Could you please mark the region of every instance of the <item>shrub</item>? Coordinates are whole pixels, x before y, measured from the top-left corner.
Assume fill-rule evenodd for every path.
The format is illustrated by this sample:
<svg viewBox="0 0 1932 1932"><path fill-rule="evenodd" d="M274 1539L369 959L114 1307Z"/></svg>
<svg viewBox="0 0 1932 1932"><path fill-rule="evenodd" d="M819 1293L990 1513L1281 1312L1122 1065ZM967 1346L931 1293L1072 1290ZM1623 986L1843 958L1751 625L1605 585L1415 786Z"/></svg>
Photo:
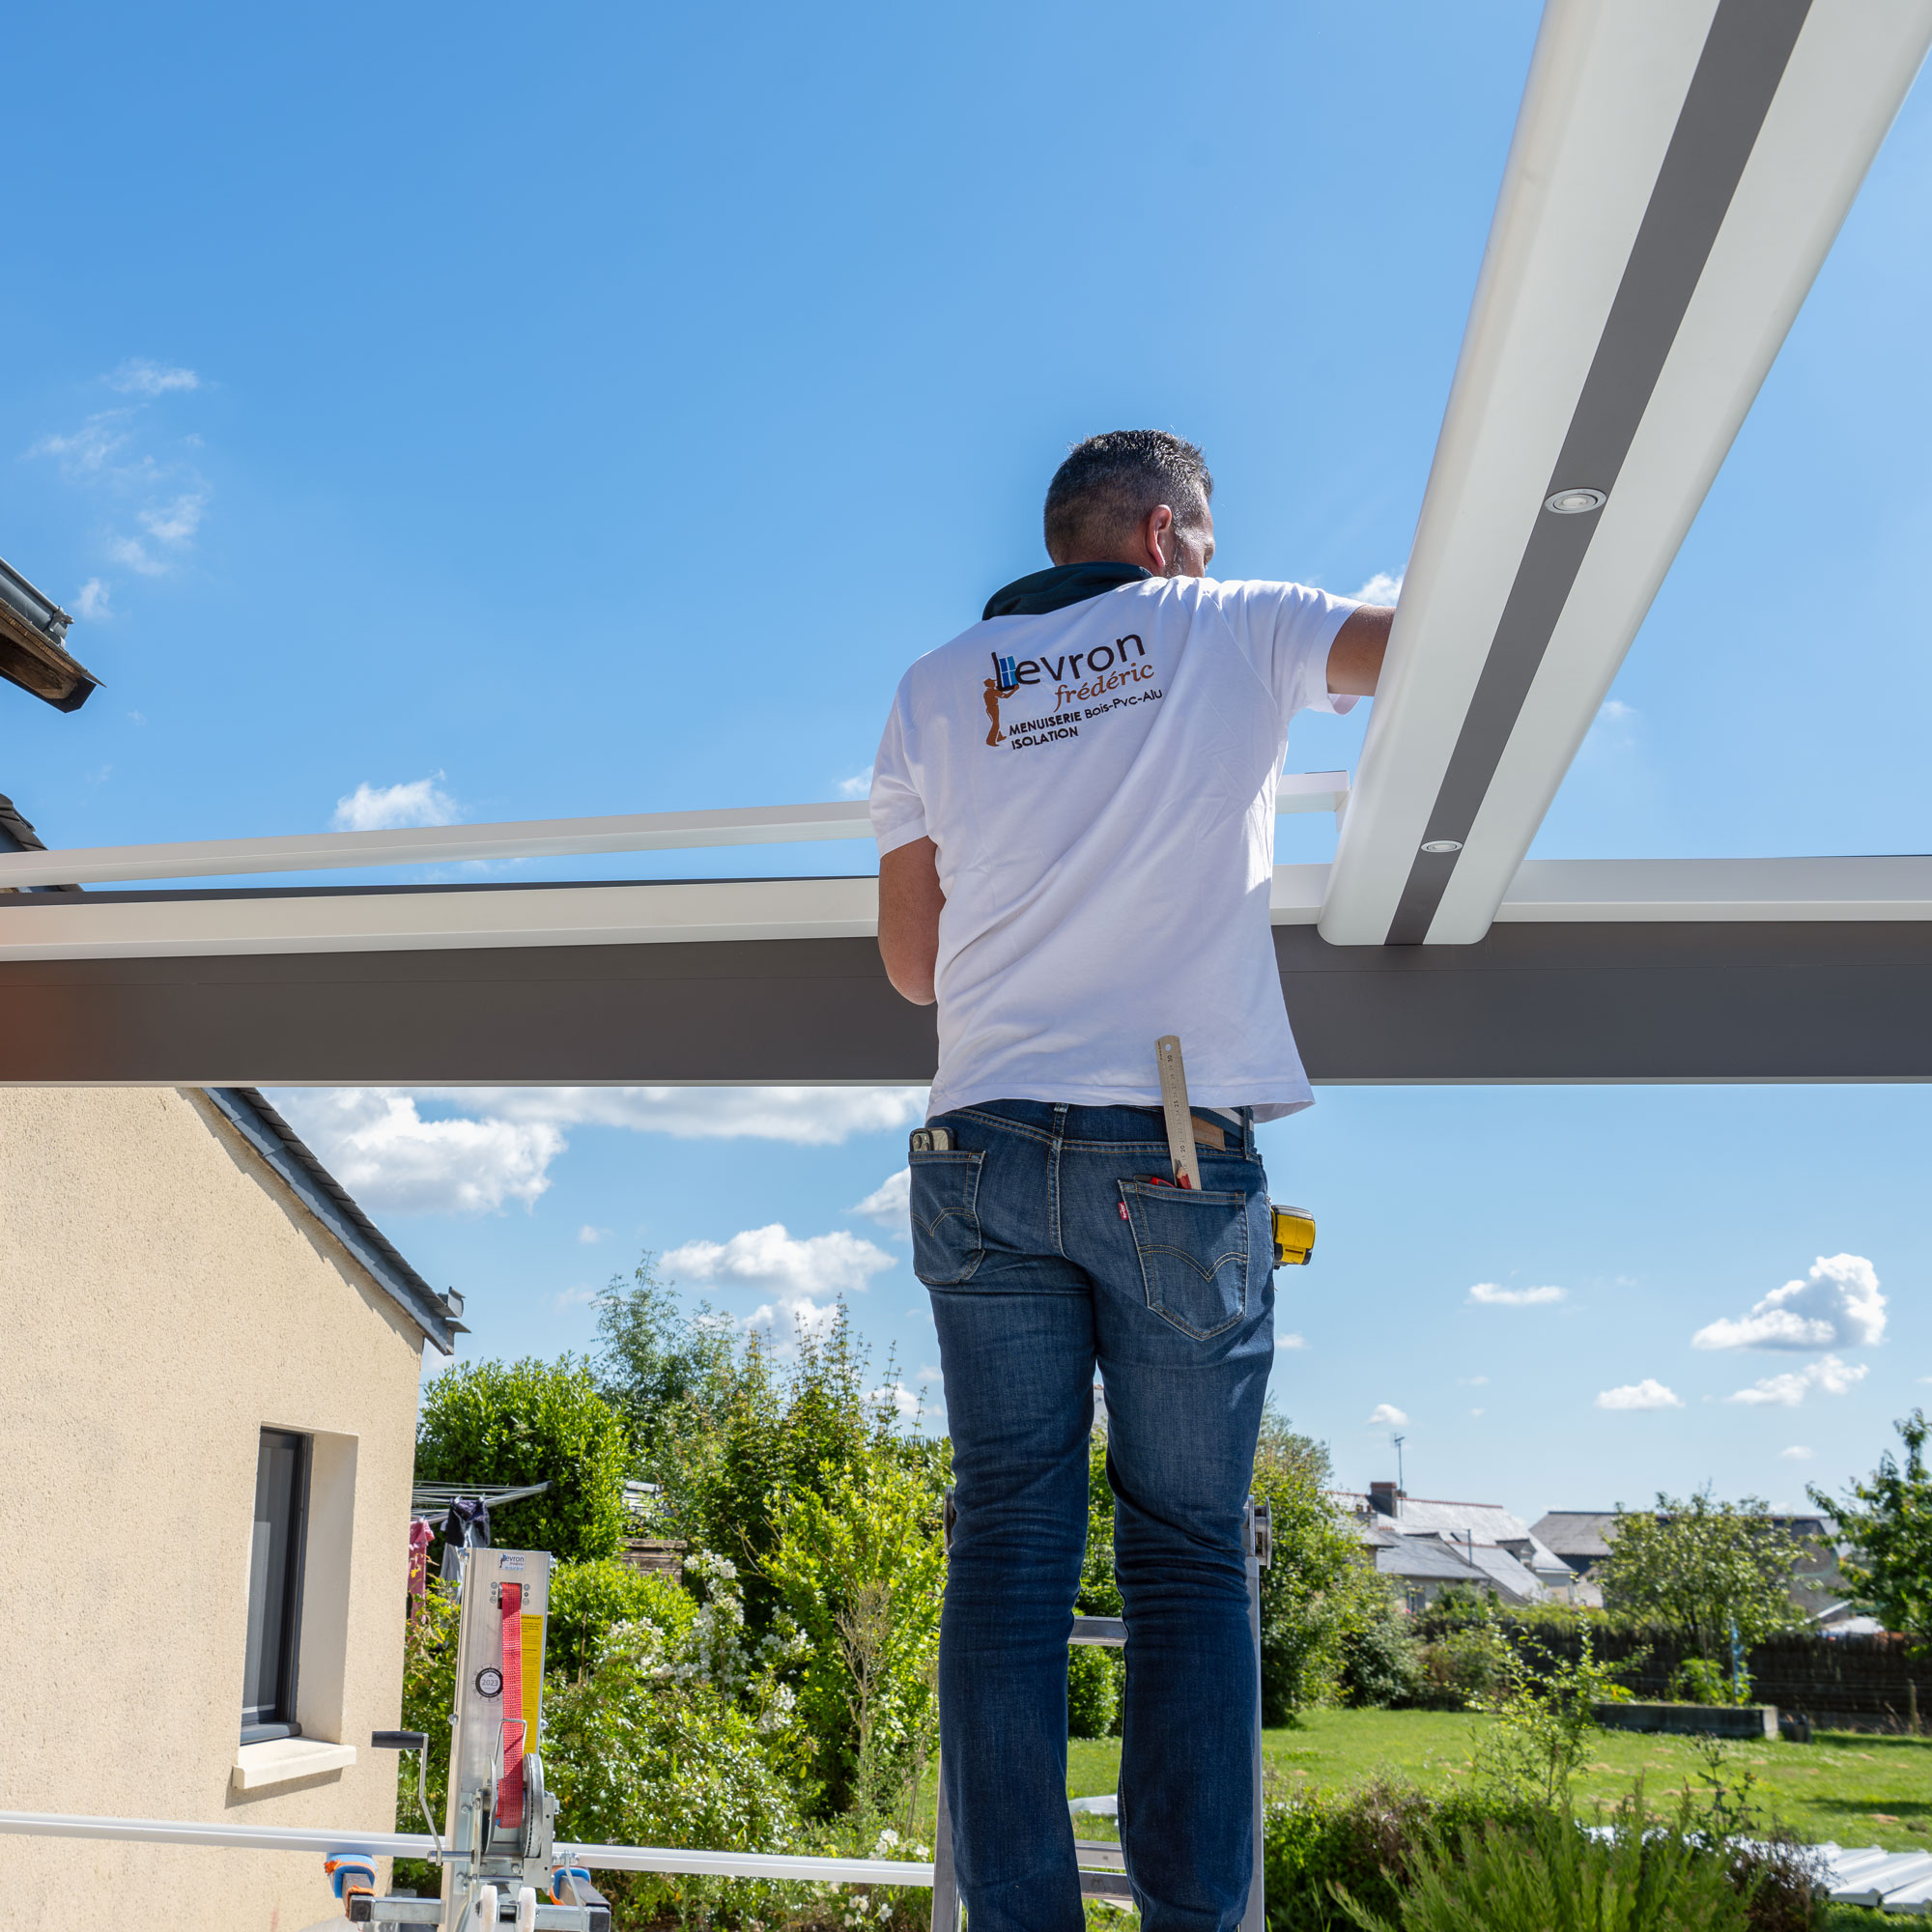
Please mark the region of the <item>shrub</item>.
<svg viewBox="0 0 1932 1932"><path fill-rule="evenodd" d="M1070 1738L1096 1739L1120 1733L1124 1674L1119 1650L1084 1645L1069 1649L1067 1682L1067 1729Z"/></svg>
<svg viewBox="0 0 1932 1932"><path fill-rule="evenodd" d="M1332 1932L1350 1924L1332 1889L1339 1885L1369 1909L1386 1913L1396 1911L1411 1866L1435 1833L1454 1832L1496 1817L1495 1805L1465 1791L1434 1798L1413 1787L1378 1781L1345 1793L1302 1792L1267 1803L1264 1818L1264 1862L1268 1932Z"/></svg>
<svg viewBox="0 0 1932 1932"><path fill-rule="evenodd" d="M562 1561L577 1561L612 1555L621 1545L625 1528L623 1486L628 1452L621 1421L596 1391L588 1364L566 1356L552 1365L528 1358L515 1363L484 1362L454 1365L431 1379L423 1394L415 1461L416 1478L435 1482L524 1485L549 1480L551 1492L492 1513L492 1542L502 1547L545 1549Z"/></svg>
<svg viewBox="0 0 1932 1932"><path fill-rule="evenodd" d="M796 1802L770 1746L789 1721L781 1699L743 1707L704 1674L690 1646L697 1628L670 1636L646 1621L613 1629L582 1682L548 1682L542 1746L548 1788L560 1798L558 1836L593 1842L702 1846L719 1850L776 1851L794 1844L800 1828ZM622 1923L650 1924L670 1914L684 1920L728 1896L736 1911L756 1913L775 1889L747 1883L725 1891L721 1882L655 1874L610 1874L598 1883L622 1907Z"/></svg>
<svg viewBox="0 0 1932 1932"><path fill-rule="evenodd" d="M1433 1834L1410 1863L1407 1884L1393 1913L1376 1910L1340 1885L1335 1891L1350 1922L1369 1932L1745 1932L1747 1909L1720 1861L1680 1834L1652 1833L1625 1824L1602 1838L1585 1834L1567 1815L1548 1811L1506 1824L1495 1822Z"/></svg>
<svg viewBox="0 0 1932 1932"><path fill-rule="evenodd" d="M1679 1664L1671 1682L1671 1695L1676 1700L1697 1705L1724 1705L1731 1701L1730 1689L1719 1666L1710 1660L1694 1656L1684 1659Z"/></svg>
<svg viewBox="0 0 1932 1932"><path fill-rule="evenodd" d="M775 1542L763 1560L765 1574L802 1642L784 1674L796 1690L798 1712L814 1749L815 1808L822 1813L854 1808L862 1819L895 1814L910 1829L911 1801L936 1735L936 1669L939 1619L945 1586L941 1509L918 1474L889 1454L879 1454L863 1473L848 1468L827 1473L823 1492L804 1488L781 1499L774 1519Z"/></svg>
<svg viewBox="0 0 1932 1932"><path fill-rule="evenodd" d="M1366 1568L1356 1568L1334 1596L1341 1700L1351 1706L1388 1706L1412 1702L1423 1685L1421 1658L1410 1622L1388 1580Z"/></svg>
<svg viewBox="0 0 1932 1932"><path fill-rule="evenodd" d="M639 1572L612 1557L579 1563L554 1565L551 1577L547 1670L579 1676L594 1662L597 1650L613 1627L633 1621L648 1621L669 1637L687 1631L699 1612L696 1601L666 1574Z"/></svg>
<svg viewBox="0 0 1932 1932"><path fill-rule="evenodd" d="M1510 1672L1512 1652L1506 1638L1492 1625L1485 1623L1449 1631L1421 1644L1419 1655L1421 1685L1414 1701L1435 1709L1463 1710L1479 1708L1505 1691Z"/></svg>

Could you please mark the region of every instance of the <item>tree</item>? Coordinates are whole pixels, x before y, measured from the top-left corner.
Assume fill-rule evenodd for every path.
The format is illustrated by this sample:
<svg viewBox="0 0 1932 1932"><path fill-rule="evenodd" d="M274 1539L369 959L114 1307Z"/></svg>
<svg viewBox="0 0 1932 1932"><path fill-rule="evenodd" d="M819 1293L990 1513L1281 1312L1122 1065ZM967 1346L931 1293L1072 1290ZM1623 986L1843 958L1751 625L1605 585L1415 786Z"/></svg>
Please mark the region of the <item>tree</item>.
<svg viewBox="0 0 1932 1932"><path fill-rule="evenodd" d="M491 1540L499 1546L540 1548L569 1562L611 1556L621 1545L625 1529L624 1481L628 1450L622 1422L595 1388L588 1363L566 1355L553 1365L529 1358L514 1363L487 1362L451 1366L432 1380L423 1393L414 1470L419 1480L459 1484L553 1485L548 1493L493 1512Z"/></svg>
<svg viewBox="0 0 1932 1932"><path fill-rule="evenodd" d="M600 1346L595 1360L599 1390L623 1418L638 1470L648 1480L661 1481L660 1460L679 1428L717 1409L736 1379L736 1339L731 1322L714 1318L707 1304L687 1317L670 1287L657 1279L654 1254L645 1251L627 1285L620 1274L612 1277L599 1302Z"/></svg>
<svg viewBox="0 0 1932 1932"><path fill-rule="evenodd" d="M1326 1448L1296 1431L1270 1406L1264 1415L1252 1487L1257 1499L1270 1508L1272 1563L1260 1574L1263 1722L1277 1725L1292 1721L1294 1713L1328 1693L1341 1662L1342 1631L1353 1621L1348 1610L1366 1586L1355 1559L1360 1546L1325 1493L1331 1469Z"/></svg>
<svg viewBox="0 0 1932 1932"><path fill-rule="evenodd" d="M1920 1650L1932 1645L1932 1475L1927 1469L1923 1449L1932 1428L1921 1408L1893 1424L1906 1449L1902 1469L1889 1451L1884 1452L1869 1482L1849 1485L1846 1502L1834 1502L1814 1486L1809 1492L1813 1503L1832 1516L1854 1550L1840 1565L1861 1610L1880 1618L1888 1629L1909 1634Z"/></svg>
<svg viewBox="0 0 1932 1932"><path fill-rule="evenodd" d="M1802 1627L1804 1620L1788 1594L1803 1549L1797 1540L1774 1521L1763 1499L1747 1497L1734 1504L1713 1499L1708 1488L1681 1500L1660 1493L1654 1511L1627 1512L1618 1505L1608 1557L1600 1575L1605 1606L1662 1623L1681 1633L1697 1654L1715 1663L1729 1664L1733 1634L1745 1649L1778 1631Z"/></svg>

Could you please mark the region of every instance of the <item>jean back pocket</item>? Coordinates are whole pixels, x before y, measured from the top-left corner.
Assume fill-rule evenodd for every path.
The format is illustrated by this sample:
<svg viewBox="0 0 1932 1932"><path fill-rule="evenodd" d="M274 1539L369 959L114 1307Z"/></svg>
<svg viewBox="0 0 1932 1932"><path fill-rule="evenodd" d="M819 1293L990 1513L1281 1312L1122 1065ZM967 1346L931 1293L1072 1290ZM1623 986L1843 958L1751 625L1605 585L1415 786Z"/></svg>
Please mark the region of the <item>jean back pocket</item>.
<svg viewBox="0 0 1932 1932"><path fill-rule="evenodd" d="M977 1199L984 1153L980 1151L912 1152L910 1156L910 1206L915 1274L929 1287L956 1286L967 1281L976 1270L983 1255Z"/></svg>
<svg viewBox="0 0 1932 1932"><path fill-rule="evenodd" d="M1122 1180L1119 1183L1132 1228L1149 1307L1185 1334L1197 1340L1209 1339L1238 1322L1246 1312L1250 1260L1250 1196L1236 1191L1195 1190L1143 1181Z"/></svg>

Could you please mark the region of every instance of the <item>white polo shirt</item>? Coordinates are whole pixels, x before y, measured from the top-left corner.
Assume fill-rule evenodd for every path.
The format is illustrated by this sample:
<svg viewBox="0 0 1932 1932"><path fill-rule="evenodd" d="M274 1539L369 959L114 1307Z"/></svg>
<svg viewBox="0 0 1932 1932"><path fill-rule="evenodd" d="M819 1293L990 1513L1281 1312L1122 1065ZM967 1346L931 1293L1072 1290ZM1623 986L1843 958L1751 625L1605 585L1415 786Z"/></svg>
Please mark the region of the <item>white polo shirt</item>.
<svg viewBox="0 0 1932 1932"><path fill-rule="evenodd" d="M1355 603L1296 583L1146 577L1037 615L992 616L914 664L900 682L876 759L870 811L881 856L923 836L934 839L944 900L935 975L940 1053L929 1114L1005 1097L1096 1105L1158 1105L1154 1040L1179 1035L1195 1105L1252 1108L1264 1121L1313 1103L1285 1009L1269 924L1277 783L1293 716L1305 709L1346 713L1356 700L1326 692L1328 647Z"/></svg>

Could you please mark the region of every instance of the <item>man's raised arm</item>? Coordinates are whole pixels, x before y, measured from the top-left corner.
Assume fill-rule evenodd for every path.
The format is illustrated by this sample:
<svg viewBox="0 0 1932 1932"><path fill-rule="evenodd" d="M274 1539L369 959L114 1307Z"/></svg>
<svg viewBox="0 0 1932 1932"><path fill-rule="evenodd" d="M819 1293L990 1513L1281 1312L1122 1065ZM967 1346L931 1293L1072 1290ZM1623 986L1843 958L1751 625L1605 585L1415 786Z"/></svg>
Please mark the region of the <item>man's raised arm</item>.
<svg viewBox="0 0 1932 1932"><path fill-rule="evenodd" d="M1372 696L1376 693L1395 612L1393 608L1364 606L1351 612L1334 638L1327 662L1327 690L1333 695Z"/></svg>

